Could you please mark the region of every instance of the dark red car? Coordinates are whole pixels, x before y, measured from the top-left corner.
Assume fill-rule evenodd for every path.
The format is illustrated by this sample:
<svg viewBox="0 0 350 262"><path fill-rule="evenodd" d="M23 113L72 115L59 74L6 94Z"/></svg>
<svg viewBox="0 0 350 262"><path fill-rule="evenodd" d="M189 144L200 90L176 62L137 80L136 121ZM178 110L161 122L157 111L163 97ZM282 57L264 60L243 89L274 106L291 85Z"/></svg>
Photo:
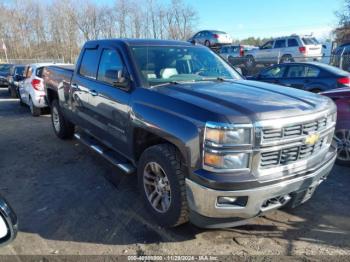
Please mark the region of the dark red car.
<svg viewBox="0 0 350 262"><path fill-rule="evenodd" d="M342 164L350 165L350 88L340 88L336 89L322 93L322 94L331 98L337 105L337 124L335 134L335 140L338 146L338 152L337 163Z"/></svg>

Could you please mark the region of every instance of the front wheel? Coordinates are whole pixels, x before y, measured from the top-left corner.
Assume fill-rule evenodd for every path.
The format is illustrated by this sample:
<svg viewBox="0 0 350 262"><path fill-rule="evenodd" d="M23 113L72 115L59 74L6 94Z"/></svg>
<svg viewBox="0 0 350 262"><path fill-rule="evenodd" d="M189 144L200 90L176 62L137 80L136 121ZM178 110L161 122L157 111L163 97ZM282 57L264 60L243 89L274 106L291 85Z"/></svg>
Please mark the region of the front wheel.
<svg viewBox="0 0 350 262"><path fill-rule="evenodd" d="M145 150L140 159L138 166L138 181L139 189L142 195L148 209L152 214L158 224L164 227L175 227L188 221L188 209L186 196L185 179L185 168L178 151L172 144L160 144L151 147Z"/></svg>
<svg viewBox="0 0 350 262"><path fill-rule="evenodd" d="M337 164L350 166L350 130L348 129L339 129L335 131L334 139L337 145L337 161L336 159Z"/></svg>
<svg viewBox="0 0 350 262"><path fill-rule="evenodd" d="M65 118L62 112L61 112L59 104L57 100L53 100L51 104L51 118L54 131L57 136L62 139L67 139L72 138L74 134L75 128L74 124L73 124Z"/></svg>
<svg viewBox="0 0 350 262"><path fill-rule="evenodd" d="M204 43L206 47L210 47L211 45L208 39L207 41L206 39L205 43Z"/></svg>
<svg viewBox="0 0 350 262"><path fill-rule="evenodd" d="M246 55L245 62L245 66L248 68L254 68L255 66L255 60L253 56L249 55L247 57Z"/></svg>

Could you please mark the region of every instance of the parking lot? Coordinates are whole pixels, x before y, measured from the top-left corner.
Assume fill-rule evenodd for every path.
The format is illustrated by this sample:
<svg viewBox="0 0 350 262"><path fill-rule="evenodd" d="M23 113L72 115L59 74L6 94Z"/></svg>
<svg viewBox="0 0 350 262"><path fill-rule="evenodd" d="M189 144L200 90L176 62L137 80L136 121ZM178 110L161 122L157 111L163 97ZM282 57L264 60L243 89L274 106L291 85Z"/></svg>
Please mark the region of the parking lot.
<svg viewBox="0 0 350 262"><path fill-rule="evenodd" d="M221 255L232 254L236 255L257 254L270 255L274 254L295 255L350 255L350 193L350 168L335 166L328 180L323 183L310 201L292 211L274 211L254 220L248 225L236 228L210 230L200 229L188 224L170 230L161 228L152 223L152 217L148 216L138 195L136 184L136 177L119 177L115 168L75 140L63 141L57 139L52 130L49 114L34 118L29 114L29 109L20 106L17 99L10 99L6 89L0 88L0 146L1 150L0 163L0 192L11 203L19 218L19 233L14 243L0 249L0 254L38 254L42 255L61 254L120 254L127 255L160 254L199 255L210 254Z"/></svg>

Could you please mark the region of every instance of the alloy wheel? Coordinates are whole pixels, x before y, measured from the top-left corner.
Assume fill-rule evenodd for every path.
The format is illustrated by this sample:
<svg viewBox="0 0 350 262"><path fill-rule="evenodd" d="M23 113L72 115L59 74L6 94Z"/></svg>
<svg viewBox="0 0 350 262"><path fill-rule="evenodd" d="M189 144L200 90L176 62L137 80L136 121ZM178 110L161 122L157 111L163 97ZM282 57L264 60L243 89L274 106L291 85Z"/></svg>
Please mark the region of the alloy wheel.
<svg viewBox="0 0 350 262"><path fill-rule="evenodd" d="M60 122L58 110L56 107L53 107L52 110L52 119L54 127L57 133L58 132L60 131Z"/></svg>
<svg viewBox="0 0 350 262"><path fill-rule="evenodd" d="M163 169L158 163L154 162L149 162L145 167L143 173L143 180L144 188L147 198L153 209L160 213L165 213L169 209L171 202L171 193L170 184L167 175Z"/></svg>
<svg viewBox="0 0 350 262"><path fill-rule="evenodd" d="M350 163L350 130L342 129L338 130L336 130L334 137L335 142L336 140L337 146L337 158L342 161L349 161Z"/></svg>

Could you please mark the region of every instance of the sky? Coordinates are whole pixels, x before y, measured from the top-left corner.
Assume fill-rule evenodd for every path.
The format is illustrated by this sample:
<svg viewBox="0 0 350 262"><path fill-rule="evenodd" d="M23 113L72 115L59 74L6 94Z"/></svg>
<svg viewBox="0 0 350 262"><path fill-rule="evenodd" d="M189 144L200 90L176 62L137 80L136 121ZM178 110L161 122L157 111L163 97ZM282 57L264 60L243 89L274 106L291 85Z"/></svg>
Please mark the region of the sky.
<svg viewBox="0 0 350 262"><path fill-rule="evenodd" d="M323 38L328 38L331 31L337 24L337 19L334 12L341 10L344 4L344 0L181 0L196 9L199 18L196 30L212 29L224 31L228 33L235 39L243 39L251 36L258 37L274 37L294 34L308 34L313 33L316 37ZM94 0L103 3L109 3L114 2L114 0ZM158 0L164 4L169 3L171 0Z"/></svg>
<svg viewBox="0 0 350 262"><path fill-rule="evenodd" d="M288 35L295 33L298 34L308 34L312 33L318 37L328 37L330 31L337 25L337 19L334 12L341 10L344 4L343 0L244 0L184 0L193 7L198 13L200 19L197 27L200 29L214 29L226 31L235 39L242 39L250 36L261 37L272 37Z"/></svg>

